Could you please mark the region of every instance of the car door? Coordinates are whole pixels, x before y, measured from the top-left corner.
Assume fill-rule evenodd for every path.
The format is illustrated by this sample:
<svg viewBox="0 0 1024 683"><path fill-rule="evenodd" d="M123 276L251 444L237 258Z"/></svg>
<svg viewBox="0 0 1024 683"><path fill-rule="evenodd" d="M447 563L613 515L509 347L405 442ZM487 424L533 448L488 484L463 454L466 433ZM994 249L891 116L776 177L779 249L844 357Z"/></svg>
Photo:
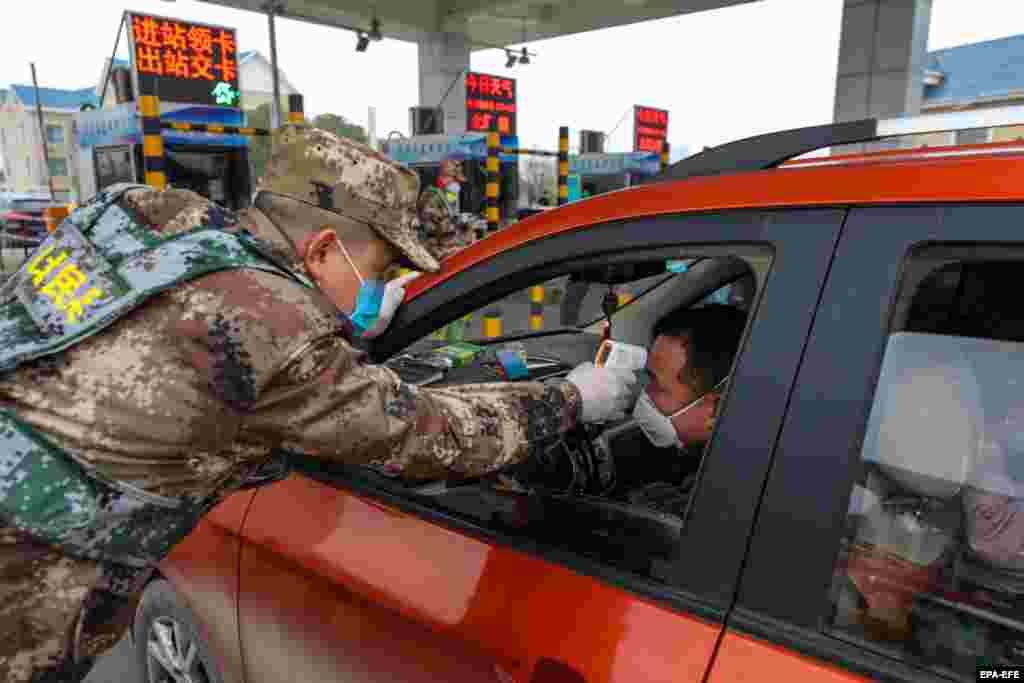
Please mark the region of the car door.
<svg viewBox="0 0 1024 683"><path fill-rule="evenodd" d="M295 476L258 492L243 528L239 622L248 680L427 681L610 682L703 680L734 596L757 501L844 213L835 209L665 216L602 224L545 238L487 260L431 288L407 304L374 351L383 358L428 335L439 326L485 308L498 299L568 272L569 262L688 258L703 255L769 256L727 396L676 546L655 579L528 534L517 534L455 509L442 509L345 471Z"/></svg>
<svg viewBox="0 0 1024 683"><path fill-rule="evenodd" d="M1021 664L1024 619L1019 596L991 544L1020 533L1019 525L1000 517L1003 527L987 538L977 530L1000 506L1018 504L1019 497L990 487L995 480L1014 490L1024 453L1013 445L1020 426L1018 381L1024 381L1024 309L1019 303L1019 275L1024 258L1019 229L1024 206L966 205L959 206L866 208L851 210L825 289L770 472L738 598L709 680L713 683L766 678L793 681L901 680L975 680L980 668ZM970 508L971 496L988 498L989 507Z"/></svg>

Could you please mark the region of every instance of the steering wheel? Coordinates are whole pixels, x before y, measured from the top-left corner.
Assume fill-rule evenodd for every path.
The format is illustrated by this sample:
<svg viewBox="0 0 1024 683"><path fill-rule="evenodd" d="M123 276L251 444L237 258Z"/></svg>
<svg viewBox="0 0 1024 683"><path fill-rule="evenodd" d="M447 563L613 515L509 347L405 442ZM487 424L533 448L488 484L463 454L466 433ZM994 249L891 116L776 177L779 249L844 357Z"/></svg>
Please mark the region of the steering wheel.
<svg viewBox="0 0 1024 683"><path fill-rule="evenodd" d="M535 462L525 473L526 481L544 488L574 495L601 495L610 492L615 486L616 482L614 461L611 450L606 443L600 446L598 439L604 429L604 425L591 425L580 423L563 435L534 458Z"/></svg>

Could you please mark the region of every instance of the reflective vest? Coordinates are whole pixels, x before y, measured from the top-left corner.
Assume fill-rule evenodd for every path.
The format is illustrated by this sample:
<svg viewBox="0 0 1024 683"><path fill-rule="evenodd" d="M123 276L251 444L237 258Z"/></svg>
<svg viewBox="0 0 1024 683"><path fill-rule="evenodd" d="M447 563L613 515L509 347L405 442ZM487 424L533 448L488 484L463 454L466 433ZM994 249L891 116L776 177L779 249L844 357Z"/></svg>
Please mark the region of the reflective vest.
<svg viewBox="0 0 1024 683"><path fill-rule="evenodd" d="M124 193L141 185L114 185L71 214L0 288L0 372L10 372L30 361L61 352L113 325L116 321L157 294L216 271L245 268L274 273L311 286L304 277L275 262L248 233L234 234L202 223L169 238L139 224L117 202ZM165 498L107 478L22 421L9 409L0 408L0 526L12 526L62 550L67 555L134 567L149 567L163 558L177 542L189 534L205 512L222 498ZM226 491L242 486L250 472L243 472L223 486Z"/></svg>

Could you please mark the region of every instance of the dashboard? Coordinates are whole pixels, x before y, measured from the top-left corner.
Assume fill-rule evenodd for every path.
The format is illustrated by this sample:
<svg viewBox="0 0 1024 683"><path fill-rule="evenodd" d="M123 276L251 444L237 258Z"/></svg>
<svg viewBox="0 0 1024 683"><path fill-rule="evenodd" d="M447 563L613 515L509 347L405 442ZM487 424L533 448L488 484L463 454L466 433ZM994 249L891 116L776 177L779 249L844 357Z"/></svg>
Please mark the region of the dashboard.
<svg viewBox="0 0 1024 683"><path fill-rule="evenodd" d="M582 425L552 442L532 444L531 458L486 477L468 479L456 477L434 482L406 482L364 471L378 485L447 512L470 518L487 526L573 550L629 570L657 576L659 567L669 567L679 537L701 454L653 447L631 419L603 425ZM407 382L427 388L504 380L485 352L458 363L444 353L447 342L433 341L421 343L384 364ZM525 348L527 376L518 381L542 381L562 377L578 364L595 358L601 336L580 331L554 334L538 334L515 339Z"/></svg>

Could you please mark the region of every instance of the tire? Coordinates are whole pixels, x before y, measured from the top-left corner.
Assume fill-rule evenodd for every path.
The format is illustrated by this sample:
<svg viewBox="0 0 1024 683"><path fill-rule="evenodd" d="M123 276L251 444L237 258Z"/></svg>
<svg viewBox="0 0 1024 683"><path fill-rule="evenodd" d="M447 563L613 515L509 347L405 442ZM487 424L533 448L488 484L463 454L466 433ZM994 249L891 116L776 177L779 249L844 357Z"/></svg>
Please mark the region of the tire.
<svg viewBox="0 0 1024 683"><path fill-rule="evenodd" d="M223 683L223 677L195 618L168 581L158 578L150 583L143 593L136 615L133 631L137 662L141 680L145 683Z"/></svg>

